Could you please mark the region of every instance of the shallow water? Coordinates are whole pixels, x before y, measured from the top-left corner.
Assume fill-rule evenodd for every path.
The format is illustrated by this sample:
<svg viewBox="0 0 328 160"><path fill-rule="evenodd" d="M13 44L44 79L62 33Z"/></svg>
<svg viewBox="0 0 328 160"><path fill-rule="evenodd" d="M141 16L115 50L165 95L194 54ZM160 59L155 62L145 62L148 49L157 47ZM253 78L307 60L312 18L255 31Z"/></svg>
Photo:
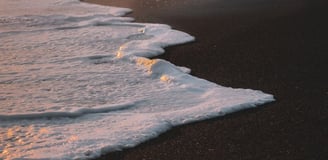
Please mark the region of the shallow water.
<svg viewBox="0 0 328 160"><path fill-rule="evenodd" d="M97 157L104 153L134 146L144 141L154 137L174 126L218 116L274 100L273 96L262 92L248 89L234 89L218 85L189 75L189 69L182 67L178 67L164 60L152 60L145 57L151 57L164 53L163 47L184 43L191 41L195 38L183 32L172 30L168 25L134 23L132 18L119 17L130 11L129 9L92 5L73 0L37 0L29 1L19 0L15 1L5 0L0 0L1 7L0 14L0 152L0 158L6 159L21 158L34 158L38 159L49 158L60 159L93 158Z"/></svg>

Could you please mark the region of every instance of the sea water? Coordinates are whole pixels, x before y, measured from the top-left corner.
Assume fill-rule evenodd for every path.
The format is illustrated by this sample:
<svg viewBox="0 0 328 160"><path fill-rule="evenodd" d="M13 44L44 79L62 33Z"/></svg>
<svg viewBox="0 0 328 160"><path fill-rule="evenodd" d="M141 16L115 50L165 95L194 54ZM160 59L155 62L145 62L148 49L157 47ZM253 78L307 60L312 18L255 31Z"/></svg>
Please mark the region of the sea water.
<svg viewBox="0 0 328 160"><path fill-rule="evenodd" d="M167 61L149 58L164 53L163 47L194 41L194 37L161 24L154 24L134 23L132 18L121 17L132 10L128 9L102 6L83 3L76 0L0 0L0 159L28 158L35 159L86 159L98 157L106 153L134 146L155 137L174 126L219 116L267 102L273 101L273 96L262 92L248 89L235 89L221 86L199 78L191 76L188 68L176 66Z"/></svg>

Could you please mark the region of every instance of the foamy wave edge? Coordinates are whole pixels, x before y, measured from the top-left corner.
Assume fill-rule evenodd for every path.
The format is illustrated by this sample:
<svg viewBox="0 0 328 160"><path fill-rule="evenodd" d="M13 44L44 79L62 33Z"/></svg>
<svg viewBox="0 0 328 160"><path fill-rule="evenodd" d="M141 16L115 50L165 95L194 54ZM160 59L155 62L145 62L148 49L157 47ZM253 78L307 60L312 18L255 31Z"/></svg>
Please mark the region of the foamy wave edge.
<svg viewBox="0 0 328 160"><path fill-rule="evenodd" d="M152 38L144 40L138 40L129 42L121 46L117 53L117 58L130 61L138 65L144 66L152 76L166 83L178 83L190 86L204 82L204 80L192 76L186 73L186 71L165 60L150 58L164 53L164 47L186 43L196 40L195 38L186 33L172 29L170 26L161 24L132 23L124 22L116 22L110 24L123 25L129 25L133 26L137 25L143 27L140 31L141 34L152 36ZM127 145L118 144L114 146L109 145L100 149L85 157L79 157L82 158L95 158L112 151L120 150L124 148L133 147L145 141L155 137L171 128L175 126L212 118L255 106L269 102L274 101L273 95L267 94L260 91L256 91L252 90L251 93L255 92L260 95L257 99L249 100L248 103L243 103L216 109L209 102L205 102L200 105L205 106L200 108L199 105L189 108L167 113L163 113L160 117L164 119L163 121L157 120L159 124L154 124L155 128L149 128L152 130L146 132L138 139L131 142ZM115 104L111 105L101 106L93 108L84 108L68 112L55 112L33 113L24 114L0 115L0 120L33 119L46 118L77 117L89 114L95 114L123 110L128 109L139 102L133 102L131 103ZM121 16L127 13L127 9L120 10L119 8L115 8L118 10L112 15ZM217 90L207 88L206 93L210 95ZM92 4L80 3L83 5L90 5ZM208 112L209 109L212 112Z"/></svg>
<svg viewBox="0 0 328 160"><path fill-rule="evenodd" d="M204 80L194 77L189 74L190 70L187 68L175 66L174 64L162 59L153 59L151 58L162 54L165 52L164 48L170 46L182 44L195 41L195 37L180 31L172 29L169 25L160 24L134 23L120 22L114 24L119 25L129 25L134 26L136 25L144 27L140 31L141 33L153 37L149 39L129 42L121 46L117 52L117 58L128 60L142 66L147 69L150 75L164 82L186 84L186 86L191 86L196 84L199 82L204 82ZM166 120L160 124L142 138L133 142L133 144L127 147L123 145L115 146L110 145L101 149L101 153L99 153L94 158L98 157L107 153L137 146L139 144L156 137L162 133L165 132L175 126L183 125L220 116L250 108L252 108L266 103L275 101L274 96L270 94L263 93L262 91L250 90L246 90L252 93L261 94L261 96L247 103L238 104L231 106L227 106L223 108L215 109L215 106L206 106L206 102L200 105L205 105L204 109L197 106L191 107L187 109L179 110L172 112L168 112L158 116ZM212 110L213 112L204 112L208 109ZM209 90L211 93L213 90Z"/></svg>

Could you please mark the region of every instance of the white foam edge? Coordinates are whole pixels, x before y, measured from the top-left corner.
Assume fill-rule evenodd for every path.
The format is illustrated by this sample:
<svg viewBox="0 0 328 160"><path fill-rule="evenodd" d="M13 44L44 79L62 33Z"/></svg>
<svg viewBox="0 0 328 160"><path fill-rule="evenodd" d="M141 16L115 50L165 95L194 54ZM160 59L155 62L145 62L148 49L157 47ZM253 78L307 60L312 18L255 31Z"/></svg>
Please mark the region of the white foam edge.
<svg viewBox="0 0 328 160"><path fill-rule="evenodd" d="M148 58L152 57L157 56L164 53L164 48L169 46L182 44L190 42L195 40L194 37L186 33L176 30L172 29L169 25L159 24L136 23L114 23L117 25L121 24L122 25L127 25L138 26L142 27L139 32L152 37L152 38L144 40L139 40L131 41L122 45L117 52L117 58L124 58L133 56L136 57L148 57Z"/></svg>
<svg viewBox="0 0 328 160"><path fill-rule="evenodd" d="M114 25L129 25L137 27L140 27L139 32L146 35L152 37L148 39L130 41L122 45L117 52L115 57L122 59L128 59L136 63L145 67L152 76L159 77L163 81L169 82L186 73L190 73L192 71L190 69L182 66L179 67L165 60L159 59L148 59L162 54L165 52L164 48L170 46L182 44L194 41L196 38L184 32L172 29L169 25L161 24L135 23L114 23Z"/></svg>
<svg viewBox="0 0 328 160"><path fill-rule="evenodd" d="M263 95L246 103L241 103L233 105L222 107L212 106L207 103L208 102L203 102L206 104L201 104L196 106L184 109L175 111L175 113L164 113L163 116L167 117L168 120L172 126L177 126L191 123L195 122L223 116L232 113L252 108L255 108L256 106L275 101L275 99L273 95L264 93L261 91L253 90L249 90ZM179 115L179 118L174 119L169 117L174 117L173 114ZM207 112L210 110L212 112ZM199 107L199 106L203 106L204 107Z"/></svg>
<svg viewBox="0 0 328 160"><path fill-rule="evenodd" d="M248 91L257 93L262 94L262 96L247 103L242 103L224 107L219 109L217 106L212 106L204 104L203 103L193 107L188 108L181 110L174 111L170 111L158 114L151 115L147 114L140 114L137 116L139 121L144 119L146 121L150 119L152 120L152 125L140 131L141 136L136 137L131 135L121 140L118 144L106 146L97 151L93 152L92 158L96 158L108 153L116 151L120 151L127 148L132 148L140 144L150 140L157 137L163 133L175 127L213 118L223 116L227 114L247 109L256 107L257 105L261 105L270 102L274 101L274 97L270 94L266 94L260 91L248 90ZM199 107L201 105L204 107ZM212 112L207 112L210 110Z"/></svg>
<svg viewBox="0 0 328 160"><path fill-rule="evenodd" d="M130 23L114 23L117 25L128 25L140 27L139 32L152 37L148 39L138 40L131 41L122 45L117 52L117 58L122 59L126 59L134 62L139 65L142 65L154 78L158 78L163 81L168 82L180 83L187 87L191 87L197 84L204 85L206 88L199 87L195 88L203 91L206 90L206 94L213 97L212 93L217 91L214 89L207 88L206 84L210 84L209 87L217 87L221 88L221 86L205 80L189 75L190 69L183 67L179 67L165 60L159 59L150 59L150 58L164 53L164 48L169 46L187 43L195 40L194 37L186 33L172 29L170 26L162 24ZM143 131L142 136L137 139L129 140L122 140L121 145L114 144L114 146L110 145L101 148L100 153L93 155L96 157L111 152L134 147L150 139L155 138L162 133L170 129L174 126L177 126L225 115L234 112L257 106L266 103L274 101L273 95L267 94L260 91L250 90L245 90L262 95L255 99L251 100L246 103L243 103L222 107L213 106L207 101L196 106L180 110L167 112L153 115L150 117L158 117L156 118L149 118L150 114L141 114L140 116L146 119L152 119L153 123L157 123ZM132 137L127 137L128 139Z"/></svg>
<svg viewBox="0 0 328 160"><path fill-rule="evenodd" d="M190 75L191 70L189 68L177 66L165 60L159 59L150 59L150 58L164 53L164 47L181 44L194 41L194 37L186 33L172 29L170 26L161 24L134 23L130 25L140 25L141 27L140 32L153 37L149 39L132 41L122 45L117 52L117 58L129 59L135 61L139 65L145 67L152 76L166 82L173 82L182 84L187 87L193 86L196 84L205 84L207 83L214 87L222 88L223 86L221 86L212 82ZM197 106L182 110L178 110L177 112L183 112L185 116L180 117L184 119L182 123L173 119L171 125L180 125L224 115L230 113L274 101L276 100L273 95L265 93L261 91L248 89L235 89L230 87L223 87L229 89L243 90L258 94L260 96L247 103L243 103L232 106L228 106L223 108L218 108L219 112L204 113L204 115L195 119L195 110L197 107L205 111L204 107ZM215 89L211 89L206 87L202 88L208 92L215 92ZM172 112L168 113L169 118ZM214 111L216 106L212 106ZM130 24L124 23L125 26ZM200 105L207 106L206 104L202 104ZM194 117L192 118L186 118L188 117Z"/></svg>

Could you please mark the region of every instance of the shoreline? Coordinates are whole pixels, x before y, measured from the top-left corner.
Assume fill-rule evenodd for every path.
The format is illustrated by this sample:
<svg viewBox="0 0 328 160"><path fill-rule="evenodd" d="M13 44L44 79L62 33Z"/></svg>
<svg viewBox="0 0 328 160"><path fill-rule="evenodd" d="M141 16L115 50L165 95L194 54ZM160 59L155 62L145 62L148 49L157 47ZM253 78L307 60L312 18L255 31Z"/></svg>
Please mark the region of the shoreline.
<svg viewBox="0 0 328 160"><path fill-rule="evenodd" d="M328 67L326 40L327 26L322 23L325 19L324 1L319 0L308 4L306 0L265 1L252 0L232 2L227 0L220 1L206 0L199 2L195 0L189 0L176 2L172 0L159 1L139 0L87 0L87 2L129 8L133 9L133 13L128 15L135 18L137 22L162 23L170 25L175 29L188 33L196 37L196 42L166 48L165 54L157 57L167 60L176 65L185 66L191 69L193 75L221 85L236 88L249 88L263 91L274 95L277 101L251 109L208 120L175 127L156 138L143 143L134 148L107 154L97 159L231 159L328 159L328 143L327 139L328 131L328 79L325 75Z"/></svg>

